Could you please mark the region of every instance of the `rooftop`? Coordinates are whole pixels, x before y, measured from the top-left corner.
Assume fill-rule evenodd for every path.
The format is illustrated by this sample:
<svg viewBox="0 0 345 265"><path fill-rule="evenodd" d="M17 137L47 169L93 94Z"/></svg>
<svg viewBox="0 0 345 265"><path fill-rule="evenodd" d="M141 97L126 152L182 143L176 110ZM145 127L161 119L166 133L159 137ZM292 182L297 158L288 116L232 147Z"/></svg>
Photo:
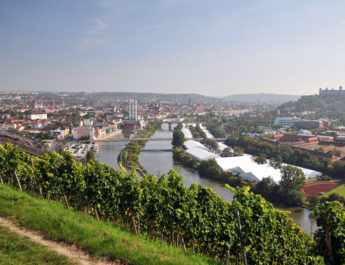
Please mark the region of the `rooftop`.
<svg viewBox="0 0 345 265"><path fill-rule="evenodd" d="M259 164L254 161L254 157L251 155L245 154L242 156L233 157L217 158L216 160L217 164L225 171L230 171L246 180L259 182L266 177L272 177L275 182L278 183L280 182L282 174L280 168L276 169L267 163L263 164ZM306 178L314 178L318 176L322 175L322 173L317 171L300 167L294 166L301 169L305 175ZM285 166L289 164L281 164Z"/></svg>

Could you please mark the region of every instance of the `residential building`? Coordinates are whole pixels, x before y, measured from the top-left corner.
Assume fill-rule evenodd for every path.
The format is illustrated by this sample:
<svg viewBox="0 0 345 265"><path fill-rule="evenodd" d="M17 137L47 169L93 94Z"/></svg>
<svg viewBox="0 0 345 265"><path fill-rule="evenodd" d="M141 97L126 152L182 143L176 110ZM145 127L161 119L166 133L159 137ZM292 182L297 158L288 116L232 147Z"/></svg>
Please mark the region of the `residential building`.
<svg viewBox="0 0 345 265"><path fill-rule="evenodd" d="M29 114L28 117L30 120L46 120L47 118L47 113L37 113L35 114Z"/></svg>
<svg viewBox="0 0 345 265"><path fill-rule="evenodd" d="M89 137L90 139L94 139L95 135L95 131L93 127L89 126L78 126L80 127L73 128L73 133L72 131L73 139L79 139L83 137Z"/></svg>

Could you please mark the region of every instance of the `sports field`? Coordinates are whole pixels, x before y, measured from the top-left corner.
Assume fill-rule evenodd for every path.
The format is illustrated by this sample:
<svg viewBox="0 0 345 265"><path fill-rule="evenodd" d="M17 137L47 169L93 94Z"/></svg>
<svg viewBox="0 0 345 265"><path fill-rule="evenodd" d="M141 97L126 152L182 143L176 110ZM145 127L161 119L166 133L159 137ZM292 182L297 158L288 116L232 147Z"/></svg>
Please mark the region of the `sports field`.
<svg viewBox="0 0 345 265"><path fill-rule="evenodd" d="M318 183L314 183L306 184L305 186L301 191L304 195L308 196L315 195L321 195L320 193L322 192L327 193L334 190L336 188L342 185L340 183L332 182L316 182Z"/></svg>

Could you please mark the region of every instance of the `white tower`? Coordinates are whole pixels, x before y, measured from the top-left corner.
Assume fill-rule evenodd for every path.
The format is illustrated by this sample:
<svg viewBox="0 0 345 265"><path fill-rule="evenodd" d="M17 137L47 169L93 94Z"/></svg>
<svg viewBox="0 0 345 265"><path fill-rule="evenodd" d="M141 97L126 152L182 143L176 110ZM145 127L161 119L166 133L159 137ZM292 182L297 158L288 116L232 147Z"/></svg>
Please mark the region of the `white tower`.
<svg viewBox="0 0 345 265"><path fill-rule="evenodd" d="M36 109L43 109L43 101L41 100L36 100L35 98L34 107Z"/></svg>
<svg viewBox="0 0 345 265"><path fill-rule="evenodd" d="M137 100L129 100L129 120L138 120L137 107Z"/></svg>

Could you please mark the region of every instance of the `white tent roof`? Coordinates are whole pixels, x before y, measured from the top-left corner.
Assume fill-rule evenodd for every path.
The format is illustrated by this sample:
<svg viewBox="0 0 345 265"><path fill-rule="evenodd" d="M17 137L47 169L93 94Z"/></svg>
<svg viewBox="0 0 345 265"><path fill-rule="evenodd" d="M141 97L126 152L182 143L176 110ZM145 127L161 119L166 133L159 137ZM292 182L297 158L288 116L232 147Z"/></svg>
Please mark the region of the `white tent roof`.
<svg viewBox="0 0 345 265"><path fill-rule="evenodd" d="M202 149L206 151L208 151L208 148L199 142L197 141L192 140L188 140L184 142L185 147L188 149L196 149L194 148Z"/></svg>
<svg viewBox="0 0 345 265"><path fill-rule="evenodd" d="M214 137L201 123L200 126L201 130L205 133L207 138L214 138Z"/></svg>
<svg viewBox="0 0 345 265"><path fill-rule="evenodd" d="M191 126L196 127L196 123L185 123L183 124L187 126L187 127Z"/></svg>
<svg viewBox="0 0 345 265"><path fill-rule="evenodd" d="M271 176L276 183L280 182L281 176L280 169L276 169L268 164L260 164L256 163L251 155L244 154L243 156L220 158L216 159L219 166L225 171L231 171L235 174L238 175L247 180L254 181L261 181L265 177Z"/></svg>
<svg viewBox="0 0 345 265"><path fill-rule="evenodd" d="M259 164L254 161L253 156L246 154L242 156L233 157L217 158L216 160L217 164L225 171L230 171L237 175L238 175L244 179L252 181L260 181L266 177L272 177L275 182L278 183L280 182L282 173L280 169L276 169L269 165L268 163L264 164ZM322 175L322 173L314 170L297 167L301 169L307 178L314 177ZM287 165L286 163L282 165Z"/></svg>
<svg viewBox="0 0 345 265"><path fill-rule="evenodd" d="M187 128L186 128L185 124L183 124L182 131L184 135L185 138L193 138L191 131Z"/></svg>
<svg viewBox="0 0 345 265"><path fill-rule="evenodd" d="M211 152L209 152L208 148L202 144L196 141L192 140L188 140L184 142L185 147L187 148L186 152L196 159L200 161L202 160L206 160L219 157L218 155Z"/></svg>
<svg viewBox="0 0 345 265"><path fill-rule="evenodd" d="M196 159L200 161L202 160L206 160L214 158L219 158L219 156L218 155L202 149L198 148L193 148L191 149L187 149L186 152Z"/></svg>
<svg viewBox="0 0 345 265"><path fill-rule="evenodd" d="M221 152L222 151L226 148L227 148L229 147L222 142L218 142L218 148Z"/></svg>

